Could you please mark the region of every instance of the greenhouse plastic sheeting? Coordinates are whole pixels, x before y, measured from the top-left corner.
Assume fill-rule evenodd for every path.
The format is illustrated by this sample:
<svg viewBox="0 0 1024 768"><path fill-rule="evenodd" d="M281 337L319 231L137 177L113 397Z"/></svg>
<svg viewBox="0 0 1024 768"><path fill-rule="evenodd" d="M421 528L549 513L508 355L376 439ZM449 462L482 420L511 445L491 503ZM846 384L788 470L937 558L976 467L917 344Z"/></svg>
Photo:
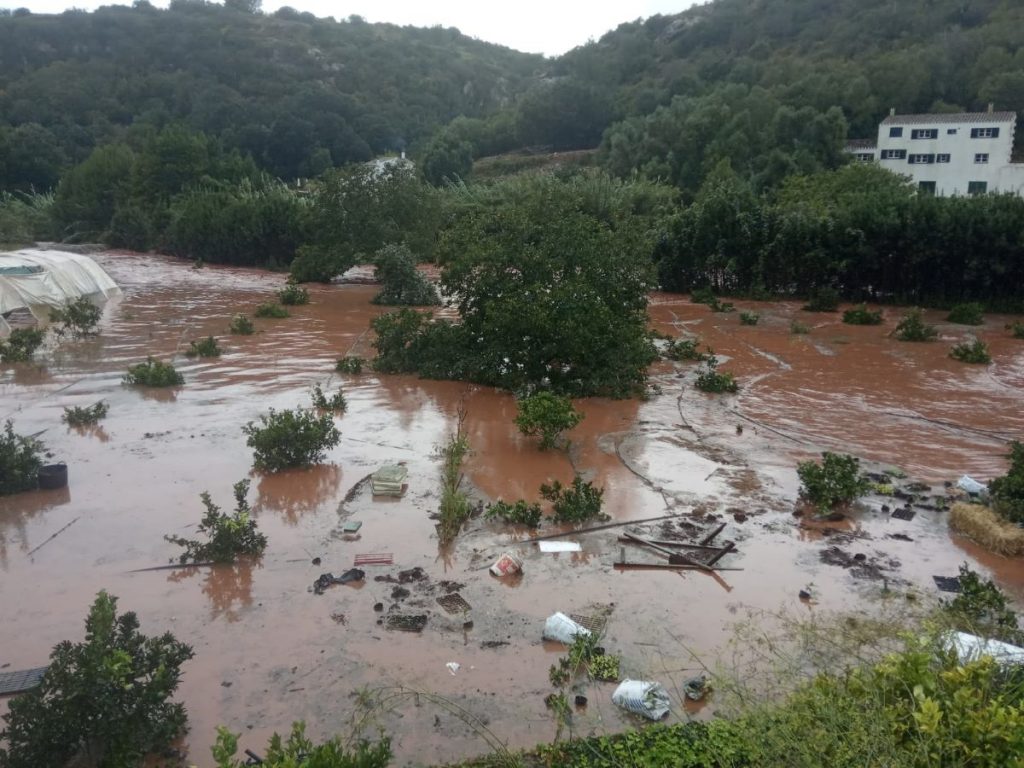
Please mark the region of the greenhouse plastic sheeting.
<svg viewBox="0 0 1024 768"><path fill-rule="evenodd" d="M11 330L3 316L17 309L27 309L39 323L47 323L50 310L83 296L99 306L120 293L118 286L96 262L87 256L52 250L31 250L0 253L0 335L7 335Z"/></svg>

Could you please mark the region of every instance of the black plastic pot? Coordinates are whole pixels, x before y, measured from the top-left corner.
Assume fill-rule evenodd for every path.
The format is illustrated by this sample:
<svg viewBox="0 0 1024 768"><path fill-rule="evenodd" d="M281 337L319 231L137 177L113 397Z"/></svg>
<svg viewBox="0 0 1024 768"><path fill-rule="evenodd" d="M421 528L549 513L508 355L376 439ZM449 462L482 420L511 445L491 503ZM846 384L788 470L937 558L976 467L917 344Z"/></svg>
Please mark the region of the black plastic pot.
<svg viewBox="0 0 1024 768"><path fill-rule="evenodd" d="M40 468L38 472L38 484L41 490L53 490L63 488L67 486L68 478L68 472L67 465L62 462L55 464L45 465Z"/></svg>

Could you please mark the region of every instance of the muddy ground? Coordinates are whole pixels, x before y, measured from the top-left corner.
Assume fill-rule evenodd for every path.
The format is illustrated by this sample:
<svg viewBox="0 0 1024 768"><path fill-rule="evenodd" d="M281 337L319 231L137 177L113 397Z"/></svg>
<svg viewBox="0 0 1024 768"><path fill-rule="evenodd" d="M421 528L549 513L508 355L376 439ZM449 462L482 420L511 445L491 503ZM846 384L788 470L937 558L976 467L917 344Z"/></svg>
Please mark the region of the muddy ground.
<svg viewBox="0 0 1024 768"><path fill-rule="evenodd" d="M547 670L563 649L540 639L544 618L556 611L586 615L610 609L604 647L622 655L626 677L662 680L676 697L682 681L714 658L744 609L871 610L885 586L936 594L932 575L952 575L965 560L1024 602L1024 564L991 555L947 531L946 515L932 497L964 472L984 481L1005 470L1005 441L1024 435L1024 344L1009 338L998 315L976 330L941 323L938 343L906 344L888 337L900 313L888 308L884 327L844 327L838 315L801 313L795 303L735 302L763 316L754 328L676 295L654 295L651 316L660 331L701 335L743 384L739 396L711 397L693 390L691 364L658 363L652 374L659 393L644 401L587 400L569 451L543 453L515 431L513 397L483 387L394 376L333 374L334 359L347 353L372 356L368 335L373 285L311 286L312 302L283 320L258 320L256 336L227 336L230 316L251 310L283 284L283 277L249 270L191 266L153 256L107 252L96 257L125 290L105 311L99 338L49 347L31 364L0 371L0 414L24 434L38 433L54 456L69 463L69 488L0 499L0 668L41 666L56 641L81 638L86 607L100 588L119 595L121 608L138 612L145 633L173 632L196 648L180 689L192 727L182 746L195 765L206 766L216 725L243 732L243 746L261 751L269 734L304 718L313 737L350 731L365 690L389 693L389 710L362 722L391 732L400 764L438 763L488 750L479 733L435 701L407 696L398 689L432 692L479 716L496 737L516 748L552 738L556 729L542 699L551 691ZM579 553L541 554L535 544L517 544L529 533L475 519L451 550L439 552L432 520L439 488L435 449L451 430L463 403L472 450L466 475L479 498L536 499L539 483L580 472L605 488L605 509L615 521L679 515L648 530L659 538L695 536L721 522L738 551L719 562L733 570L715 573L617 570L620 530L570 537L583 547ZM268 408L305 405L311 385L344 386L349 410L337 420L343 439L321 467L254 478L250 496L271 545L259 564L138 572L176 555L163 534L188 535L201 517L200 492L229 507L232 483L249 475L251 460L240 427ZM873 497L844 521L816 522L793 515L797 486L795 463L827 449L855 453L877 471L893 465L934 490L920 493L911 521L890 516L905 500ZM174 361L188 382L176 391L139 391L119 384L126 367L150 354ZM631 724L609 701L613 684L588 684L589 707L573 716L576 732L607 731ZM409 490L401 500L373 498L359 482L383 462L406 462ZM393 565L364 565L365 580L311 592L318 575L348 571L357 554L392 554ZM62 408L102 400L111 408L100 428L79 431L60 424ZM975 332L992 347L992 366L968 366L947 358L949 346ZM508 548L524 558L522 577L498 580L485 569ZM223 357L196 361L182 355L191 338L219 336ZM471 614L449 613L436 601L456 592L472 606ZM658 555L627 546L629 561L664 562ZM676 706L672 719L706 715L710 708ZM795 317L813 327L807 336L789 334ZM355 537L340 531L348 519L363 522ZM802 603L797 593L810 585L815 600Z"/></svg>

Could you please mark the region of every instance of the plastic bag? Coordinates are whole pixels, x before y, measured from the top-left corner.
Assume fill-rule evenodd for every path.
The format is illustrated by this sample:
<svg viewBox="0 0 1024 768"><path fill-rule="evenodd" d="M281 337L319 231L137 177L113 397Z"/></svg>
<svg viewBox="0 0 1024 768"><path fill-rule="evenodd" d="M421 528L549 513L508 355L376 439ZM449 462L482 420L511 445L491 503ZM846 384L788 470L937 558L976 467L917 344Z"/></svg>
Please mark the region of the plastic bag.
<svg viewBox="0 0 1024 768"><path fill-rule="evenodd" d="M590 631L561 612L557 612L546 620L543 635L543 639L556 641L568 644L573 642L576 635L591 635Z"/></svg>
<svg viewBox="0 0 1024 768"><path fill-rule="evenodd" d="M972 495L976 495L981 493L986 490L986 486L979 483L972 478L964 474L957 483L957 487Z"/></svg>
<svg viewBox="0 0 1024 768"><path fill-rule="evenodd" d="M652 720L659 720L669 712L670 706L670 700L667 692L660 683L648 681L636 681L626 679L618 686L612 695L612 702L618 706Z"/></svg>

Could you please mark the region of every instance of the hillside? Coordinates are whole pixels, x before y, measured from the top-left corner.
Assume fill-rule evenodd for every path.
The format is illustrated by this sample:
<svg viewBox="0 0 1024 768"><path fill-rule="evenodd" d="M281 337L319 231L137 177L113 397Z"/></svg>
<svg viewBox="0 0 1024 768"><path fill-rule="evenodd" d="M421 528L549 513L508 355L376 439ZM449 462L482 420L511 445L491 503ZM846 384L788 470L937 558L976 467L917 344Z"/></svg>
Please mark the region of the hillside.
<svg viewBox="0 0 1024 768"><path fill-rule="evenodd" d="M21 12L0 17L0 176L8 155L7 188L50 187L65 168L84 159L95 145L142 134L176 120L223 140L225 147L250 153L260 166L284 178L314 175L326 167L403 149L458 115L485 116L510 102L545 59L465 37L455 29L422 29L367 23L356 17L339 22L285 9L268 16L194 0L175 0L168 11L159 10L142 1L133 8L112 6L90 13L71 11L58 15L33 15Z"/></svg>

